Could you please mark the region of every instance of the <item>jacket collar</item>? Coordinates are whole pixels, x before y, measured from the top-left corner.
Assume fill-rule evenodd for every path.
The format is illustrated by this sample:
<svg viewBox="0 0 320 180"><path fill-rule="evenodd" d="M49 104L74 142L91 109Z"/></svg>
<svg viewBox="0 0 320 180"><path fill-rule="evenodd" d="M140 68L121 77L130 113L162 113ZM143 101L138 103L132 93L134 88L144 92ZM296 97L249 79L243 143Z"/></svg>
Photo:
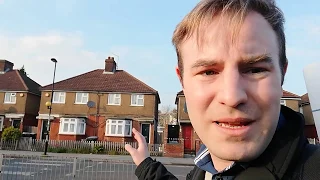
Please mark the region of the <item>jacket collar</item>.
<svg viewBox="0 0 320 180"><path fill-rule="evenodd" d="M244 179L248 179L251 174L255 174L259 173L263 177L268 177L274 179L280 179L284 178L285 174L290 167L290 165L295 164L301 151L307 140L304 135L303 129L304 125L304 119L302 115L294 111L287 107L283 106L281 108L281 112L284 116L286 120L285 124L280 128L282 129L277 130L271 142L267 148L262 155L255 160L249 163L250 164L249 168L241 173L237 176L236 180Z"/></svg>
<svg viewBox="0 0 320 180"><path fill-rule="evenodd" d="M262 180L264 179L273 180L285 178L286 174L285 173L291 168L290 165L294 165L298 158L294 158L299 156L303 147L307 142L307 140L304 135L303 129L304 125L304 119L302 114L296 112L285 106L281 106L281 112L286 120L282 125L276 132L272 140L266 150L255 160L249 163L249 167L245 170L241 172L236 176L235 180L254 180L259 174L259 179ZM200 179L204 179L205 171L201 170L200 168L196 167L192 180Z"/></svg>

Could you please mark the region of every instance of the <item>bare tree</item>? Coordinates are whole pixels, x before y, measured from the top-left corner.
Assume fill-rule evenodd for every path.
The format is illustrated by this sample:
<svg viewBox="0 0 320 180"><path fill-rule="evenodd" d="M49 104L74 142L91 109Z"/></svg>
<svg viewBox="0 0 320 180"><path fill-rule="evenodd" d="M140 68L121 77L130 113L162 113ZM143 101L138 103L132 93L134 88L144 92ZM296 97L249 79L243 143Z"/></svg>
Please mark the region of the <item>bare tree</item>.
<svg viewBox="0 0 320 180"><path fill-rule="evenodd" d="M161 110L159 110L159 124L160 126L164 126L166 124L171 124L173 120L174 121L175 121L177 112L176 108L172 108L170 105L166 105L161 107Z"/></svg>

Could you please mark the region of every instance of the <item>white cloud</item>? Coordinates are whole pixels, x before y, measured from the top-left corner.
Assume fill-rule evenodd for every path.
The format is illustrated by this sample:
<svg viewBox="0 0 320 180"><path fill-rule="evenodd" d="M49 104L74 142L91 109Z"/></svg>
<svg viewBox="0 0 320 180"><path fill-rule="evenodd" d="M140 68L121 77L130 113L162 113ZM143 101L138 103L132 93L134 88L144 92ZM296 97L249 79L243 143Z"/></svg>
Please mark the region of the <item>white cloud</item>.
<svg viewBox="0 0 320 180"><path fill-rule="evenodd" d="M15 64L15 68L19 68L24 65L30 77L42 85L50 84L52 80L53 69L54 65L50 60L53 57L58 60L57 69L57 80L61 80L93 69L103 68L103 63L104 56L96 52L92 52L84 49L82 37L80 33L64 33L51 32L38 35L30 35L17 37L8 35L0 34L0 47L1 51L0 58L8 60Z"/></svg>
<svg viewBox="0 0 320 180"><path fill-rule="evenodd" d="M18 36L7 33L0 32L0 59L5 59L14 63L15 69L19 69L24 65L29 77L42 85L47 85L52 83L53 72L54 64L49 60L54 57L58 60L56 75L56 82L68 78L96 69L104 69L104 60L109 56L115 56L119 69L123 69L160 92L162 104L173 104L176 91L169 93L170 89L162 83L168 83L167 79L171 77L170 73L164 71L172 66L172 77L175 77L173 72L175 61L163 56L161 49L149 47L125 46L116 46L106 47L100 52L92 50L88 50L81 33L77 32L71 33L51 32L35 35L28 35ZM170 87L175 87L175 84L171 84Z"/></svg>

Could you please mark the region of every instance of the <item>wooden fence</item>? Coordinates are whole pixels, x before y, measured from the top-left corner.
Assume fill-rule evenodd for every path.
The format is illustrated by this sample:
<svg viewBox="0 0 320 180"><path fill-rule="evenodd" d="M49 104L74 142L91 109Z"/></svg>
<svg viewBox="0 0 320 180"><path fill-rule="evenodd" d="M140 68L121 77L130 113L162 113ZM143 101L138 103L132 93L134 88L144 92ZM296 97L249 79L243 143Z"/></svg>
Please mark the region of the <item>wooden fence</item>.
<svg viewBox="0 0 320 180"><path fill-rule="evenodd" d="M83 153L87 154L92 153L98 154L121 155L126 155L130 154L125 150L125 144L129 144L137 149L137 142L118 142L96 141L83 141L61 140L49 140L48 147L48 152L63 153ZM32 151L36 151L43 152L45 148L45 140L40 140L28 138L22 138L17 141L6 141L0 140L0 150L17 150ZM162 156L163 148L163 144L148 144L149 151L151 156Z"/></svg>

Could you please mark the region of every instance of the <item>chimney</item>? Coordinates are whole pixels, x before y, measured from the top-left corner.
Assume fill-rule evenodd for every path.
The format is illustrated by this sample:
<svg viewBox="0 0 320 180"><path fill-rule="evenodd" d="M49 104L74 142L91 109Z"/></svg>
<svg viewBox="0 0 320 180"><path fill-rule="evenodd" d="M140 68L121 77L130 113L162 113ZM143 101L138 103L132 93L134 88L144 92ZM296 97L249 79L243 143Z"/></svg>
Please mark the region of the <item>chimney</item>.
<svg viewBox="0 0 320 180"><path fill-rule="evenodd" d="M114 61L114 57L108 57L105 61L105 68L104 73L108 74L113 73L116 71L116 62Z"/></svg>
<svg viewBox="0 0 320 180"><path fill-rule="evenodd" d="M0 74L3 74L9 71L13 70L13 68L14 64L12 62L5 60L0 60Z"/></svg>

